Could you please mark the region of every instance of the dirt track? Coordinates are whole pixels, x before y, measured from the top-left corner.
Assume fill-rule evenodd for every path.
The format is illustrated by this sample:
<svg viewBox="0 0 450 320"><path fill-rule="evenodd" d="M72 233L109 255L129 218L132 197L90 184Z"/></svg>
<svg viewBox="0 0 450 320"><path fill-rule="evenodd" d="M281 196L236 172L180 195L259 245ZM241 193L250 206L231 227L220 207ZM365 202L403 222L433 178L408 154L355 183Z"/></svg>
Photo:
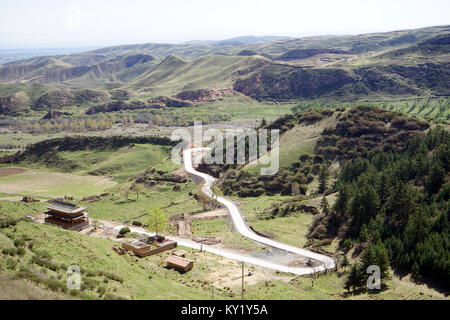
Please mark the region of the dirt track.
<svg viewBox="0 0 450 320"><path fill-rule="evenodd" d="M22 173L27 171L26 169L20 168L0 168L0 178Z"/></svg>

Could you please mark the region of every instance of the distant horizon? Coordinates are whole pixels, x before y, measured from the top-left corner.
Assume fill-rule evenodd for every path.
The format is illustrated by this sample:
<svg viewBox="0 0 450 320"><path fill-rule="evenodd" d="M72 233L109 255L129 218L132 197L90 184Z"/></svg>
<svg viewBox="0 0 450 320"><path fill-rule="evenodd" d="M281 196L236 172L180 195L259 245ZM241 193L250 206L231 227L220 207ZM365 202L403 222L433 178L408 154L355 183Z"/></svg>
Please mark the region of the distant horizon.
<svg viewBox="0 0 450 320"><path fill-rule="evenodd" d="M230 0L226 2L206 0L168 0L164 1L132 0L125 2L118 0L42 0L38 1L26 0L0 1L0 47L13 49L30 48L102 47L131 44L154 43L180 44L190 41L215 41L247 35L260 36L271 34L296 38L311 36L330 35L338 36L423 28L423 27L449 24L450 1L445 0L429 0L425 2L418 0L380 0L376 3L356 0L320 0L313 2L301 0Z"/></svg>
<svg viewBox="0 0 450 320"><path fill-rule="evenodd" d="M262 38L265 37L281 37L292 39L290 40L313 37L337 37L354 36L367 34L384 33L395 32L409 30L413 30L444 26L449 26L450 24L443 24L441 25L432 25L413 28L378 31L376 31L357 33L335 34L314 34L295 37L294 36L269 34L265 35L253 35L249 34L245 35L239 35L229 38L205 39L203 40L199 39L195 39L178 42L156 42L152 41L142 42L128 42L107 43L95 45L81 44L61 45L63 44L33 45L28 45L13 47L9 47L3 46L0 42L0 50L6 51L23 50L31 49L30 50L44 49L48 50L55 49L55 50L62 49L94 49L119 46L126 46L150 44L164 44L179 45L198 42L216 42L232 40L237 38L250 37ZM0 38L5 35L0 34Z"/></svg>

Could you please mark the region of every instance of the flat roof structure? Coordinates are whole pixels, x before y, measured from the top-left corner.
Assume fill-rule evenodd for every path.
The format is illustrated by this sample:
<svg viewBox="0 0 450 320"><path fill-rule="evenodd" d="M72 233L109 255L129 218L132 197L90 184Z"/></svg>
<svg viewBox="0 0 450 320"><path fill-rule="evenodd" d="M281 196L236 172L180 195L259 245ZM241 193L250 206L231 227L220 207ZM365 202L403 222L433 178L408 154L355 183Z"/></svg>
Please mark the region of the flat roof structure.
<svg viewBox="0 0 450 320"><path fill-rule="evenodd" d="M192 269L193 267L193 262L185 258L180 257L173 255L172 255L167 258L166 263L167 266L173 268L186 272Z"/></svg>

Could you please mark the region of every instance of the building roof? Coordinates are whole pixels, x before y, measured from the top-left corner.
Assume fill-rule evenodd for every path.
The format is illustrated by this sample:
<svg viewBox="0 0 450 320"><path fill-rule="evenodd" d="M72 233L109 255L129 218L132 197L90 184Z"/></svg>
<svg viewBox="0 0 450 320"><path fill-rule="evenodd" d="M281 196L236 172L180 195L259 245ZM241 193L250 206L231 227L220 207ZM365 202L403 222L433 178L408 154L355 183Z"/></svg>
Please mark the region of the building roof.
<svg viewBox="0 0 450 320"><path fill-rule="evenodd" d="M136 249L142 249L150 247L151 246L139 240L134 240L132 241L126 243L126 244Z"/></svg>
<svg viewBox="0 0 450 320"><path fill-rule="evenodd" d="M47 209L52 210L58 211L60 212L73 214L78 213L87 209L86 207L79 207L73 204L64 202L55 199L51 205L47 207Z"/></svg>
<svg viewBox="0 0 450 320"><path fill-rule="evenodd" d="M51 211L46 211L45 214L53 216L57 218L69 221L72 221L80 218L87 217L83 214L81 214L74 216L68 216L56 213Z"/></svg>
<svg viewBox="0 0 450 320"><path fill-rule="evenodd" d="M177 250L173 252L172 251L172 255L180 257L184 257L186 253L186 251L182 250Z"/></svg>
<svg viewBox="0 0 450 320"><path fill-rule="evenodd" d="M169 263L183 268L187 267L191 262L191 261L185 258L180 257L173 255L172 255L168 257L166 261L167 265Z"/></svg>

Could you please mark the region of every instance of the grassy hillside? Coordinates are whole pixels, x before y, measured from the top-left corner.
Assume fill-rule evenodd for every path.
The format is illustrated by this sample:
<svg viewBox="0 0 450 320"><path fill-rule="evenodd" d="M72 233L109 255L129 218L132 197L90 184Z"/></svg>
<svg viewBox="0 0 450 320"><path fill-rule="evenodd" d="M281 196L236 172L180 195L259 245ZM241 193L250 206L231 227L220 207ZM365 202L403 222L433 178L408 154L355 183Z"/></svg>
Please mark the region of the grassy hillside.
<svg viewBox="0 0 450 320"><path fill-rule="evenodd" d="M141 88L155 96L162 95L174 95L182 91L209 88L230 88L232 81L241 72L255 68L265 63L265 59L261 57L247 57L216 55L212 55L199 58L188 62L176 56L170 56L164 60L154 69L137 80L132 86L136 89Z"/></svg>
<svg viewBox="0 0 450 320"><path fill-rule="evenodd" d="M59 292L63 297L72 295L77 298L88 299L203 299L208 297L210 293L209 288L205 289L202 282L193 281L201 278L202 270L200 260L198 268L186 276L182 276L165 269L161 265L162 261L156 257L141 260L128 255L120 256L112 250L113 241L109 240L96 238L61 229L55 226L41 225L23 220L13 226L0 229L0 239L2 239L2 249L9 248L16 251L14 240L25 239L20 242L25 244L17 246L24 248L24 253L20 255L0 254L0 266L7 274L16 275L21 279L29 279L34 283L38 283L39 287L50 291L48 295L52 297L51 291ZM69 265L78 265L82 271L82 288L81 292L74 291L70 292L65 285L67 276L65 271ZM19 218L21 214L7 213L23 206L1 202L1 220ZM216 296L222 298L226 297L225 293L217 289ZM25 212L30 209L22 208Z"/></svg>

